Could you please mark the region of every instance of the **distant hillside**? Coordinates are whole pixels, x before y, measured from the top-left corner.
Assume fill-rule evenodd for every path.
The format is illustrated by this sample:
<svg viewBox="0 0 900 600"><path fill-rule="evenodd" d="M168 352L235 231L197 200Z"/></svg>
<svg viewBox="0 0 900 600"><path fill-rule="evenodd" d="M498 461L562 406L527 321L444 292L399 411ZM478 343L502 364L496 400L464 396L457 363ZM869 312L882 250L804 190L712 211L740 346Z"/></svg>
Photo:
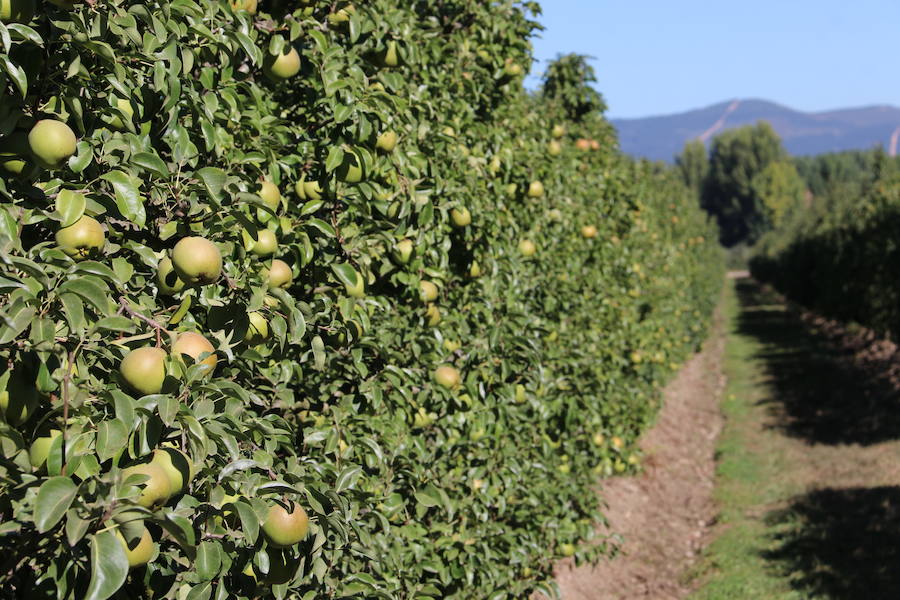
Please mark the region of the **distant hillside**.
<svg viewBox="0 0 900 600"><path fill-rule="evenodd" d="M900 109L892 106L875 106L806 114L765 100L735 100L679 114L633 119L621 119L611 121L618 130L623 151L633 156L670 161L680 152L685 142L698 137L708 142L718 133L726 129L754 123L761 120L768 121L782 138L788 151L795 155L809 155L855 149L867 149L879 144L896 155L900 133Z"/></svg>

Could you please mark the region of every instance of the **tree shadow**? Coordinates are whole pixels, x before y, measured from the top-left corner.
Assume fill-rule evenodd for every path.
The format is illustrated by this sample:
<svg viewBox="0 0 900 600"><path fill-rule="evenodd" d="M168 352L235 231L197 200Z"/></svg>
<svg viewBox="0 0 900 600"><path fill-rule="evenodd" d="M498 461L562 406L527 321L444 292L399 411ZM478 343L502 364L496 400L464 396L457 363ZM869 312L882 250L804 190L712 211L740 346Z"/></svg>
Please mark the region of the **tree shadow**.
<svg viewBox="0 0 900 600"><path fill-rule="evenodd" d="M756 338L763 345L757 357L764 361L773 389L772 397L764 401L775 417L773 426L783 430L786 435L803 439L809 443L869 445L900 438L900 392L884 374L888 372L887 363L894 359L885 359L885 364L868 363L864 366L854 359L853 352L807 326L799 317L786 310L778 296L751 279L742 279L735 284L742 309L738 322L739 333Z"/></svg>
<svg viewBox="0 0 900 600"><path fill-rule="evenodd" d="M900 597L900 486L871 488L821 489L796 498L788 508L770 513L767 517L768 524L776 529L774 549L763 554L791 583L792 587L805 595L840 600L894 600Z"/></svg>

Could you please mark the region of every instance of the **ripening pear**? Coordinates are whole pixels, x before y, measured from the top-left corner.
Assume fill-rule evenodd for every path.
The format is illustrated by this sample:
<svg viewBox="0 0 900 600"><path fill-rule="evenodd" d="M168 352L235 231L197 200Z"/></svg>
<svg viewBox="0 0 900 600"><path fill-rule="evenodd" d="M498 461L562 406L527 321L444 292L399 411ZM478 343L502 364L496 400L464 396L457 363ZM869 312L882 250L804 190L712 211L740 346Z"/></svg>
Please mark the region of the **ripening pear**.
<svg viewBox="0 0 900 600"><path fill-rule="evenodd" d="M130 120L133 120L134 109L130 101L124 98L116 98L115 106ZM108 123L111 128L120 131L127 129L124 122L120 116L117 114L108 119Z"/></svg>
<svg viewBox="0 0 900 600"><path fill-rule="evenodd" d="M149 464L158 466L165 472L169 480L171 493L172 497L184 491L187 485L192 478L192 467L190 459L186 454L175 448L164 447L153 450L153 457Z"/></svg>
<svg viewBox="0 0 900 600"><path fill-rule="evenodd" d="M100 223L95 219L84 214L80 219L71 225L62 228L57 231L55 237L58 247L66 254L76 260L80 260L94 256L101 252L105 244L105 233Z"/></svg>
<svg viewBox="0 0 900 600"><path fill-rule="evenodd" d="M420 299L426 303L434 302L439 297L439 291L436 285L430 281L424 280L420 282Z"/></svg>
<svg viewBox="0 0 900 600"><path fill-rule="evenodd" d="M4 23L19 23L28 24L32 19L35 12L35 0L0 0L0 20Z"/></svg>
<svg viewBox="0 0 900 600"><path fill-rule="evenodd" d="M0 169L9 175L16 176L27 174L32 170L33 164L27 133L20 131L15 131L10 134L0 139Z"/></svg>
<svg viewBox="0 0 900 600"><path fill-rule="evenodd" d="M117 529L116 536L124 550L130 568L133 569L143 566L149 563L156 549L156 544L148 530L144 528L140 539L130 545L128 543L122 534Z"/></svg>
<svg viewBox="0 0 900 600"><path fill-rule="evenodd" d="M518 77L523 73L523 69L521 65L512 61L508 59L506 63L504 68L504 72L507 76L512 77Z"/></svg>
<svg viewBox="0 0 900 600"><path fill-rule="evenodd" d="M434 304L429 304L426 313L426 321L429 327L435 327L441 322L442 318L439 308Z"/></svg>
<svg viewBox="0 0 900 600"><path fill-rule="evenodd" d="M545 192L544 186L541 181L534 181L530 183L527 194L531 198L539 198L543 196Z"/></svg>
<svg viewBox="0 0 900 600"><path fill-rule="evenodd" d="M268 288L288 288L293 279L293 274L289 265L280 259L274 259L268 269L264 269L262 274L264 279L268 281Z"/></svg>
<svg viewBox="0 0 900 600"><path fill-rule="evenodd" d="M396 132L392 131L386 131L377 137L376 148L377 148L387 153L392 153L398 143L398 136Z"/></svg>
<svg viewBox="0 0 900 600"><path fill-rule="evenodd" d="M309 200L320 200L322 195L322 187L318 181L305 181L303 184L305 195Z"/></svg>
<svg viewBox="0 0 900 600"><path fill-rule="evenodd" d="M280 503L274 503L270 507L265 520L262 524L262 528L269 545L276 548L286 548L302 541L307 535L309 523L306 511L297 503L291 503L290 510L286 509Z"/></svg>
<svg viewBox="0 0 900 600"><path fill-rule="evenodd" d="M458 228L463 228L471 224L471 220L472 220L470 211L465 207L459 207L451 210L450 216L453 225Z"/></svg>
<svg viewBox="0 0 900 600"><path fill-rule="evenodd" d="M44 470L49 454L51 446L55 438L59 437L63 432L58 429L51 429L47 434L37 437L32 443L29 449L29 456L32 467L36 470L40 471Z"/></svg>
<svg viewBox="0 0 900 600"><path fill-rule="evenodd" d="M247 232L246 240L249 240L249 251L256 256L265 257L275 254L278 249L278 240L276 234L269 229L258 229L255 238L251 233Z"/></svg>
<svg viewBox="0 0 900 600"><path fill-rule="evenodd" d="M354 284L345 284L345 289L348 295L354 298L365 298L365 282L363 276L358 272L354 270L355 280Z"/></svg>
<svg viewBox="0 0 900 600"><path fill-rule="evenodd" d="M183 290L185 286L184 281L180 279L174 269L171 259L165 256L158 264L156 280L159 293L165 295L173 295Z"/></svg>
<svg viewBox="0 0 900 600"><path fill-rule="evenodd" d="M40 164L48 169L58 169L65 165L68 160L76 151L77 139L72 129L63 122L52 119L44 119L37 122L28 134L29 145L32 153Z"/></svg>
<svg viewBox="0 0 900 600"><path fill-rule="evenodd" d="M218 359L215 348L203 335L193 332L185 332L179 334L171 350L173 355L178 356L184 354L190 356L195 362L199 361L199 364L205 365L205 371L208 375L215 369ZM204 358L201 360L203 354L209 354Z"/></svg>
<svg viewBox="0 0 900 600"><path fill-rule="evenodd" d="M392 40L387 42L387 47L384 54L383 61L384 66L393 68L399 66L399 58L396 41Z"/></svg>
<svg viewBox="0 0 900 600"><path fill-rule="evenodd" d="M408 264L414 252L414 245L412 241L408 239L402 239L394 246L394 255L396 260L401 264Z"/></svg>
<svg viewBox="0 0 900 600"><path fill-rule="evenodd" d="M258 6L258 0L231 0L230 5L234 12L244 11L252 15L256 14Z"/></svg>
<svg viewBox="0 0 900 600"><path fill-rule="evenodd" d="M553 140L549 142L547 149L549 155L554 157L560 155L562 151L562 145L557 140Z"/></svg>
<svg viewBox="0 0 900 600"><path fill-rule="evenodd" d="M581 235L585 238L590 239L596 237L598 233L597 227L593 225L586 225L581 228Z"/></svg>
<svg viewBox="0 0 900 600"><path fill-rule="evenodd" d="M444 365L437 368L434 373L434 381L446 389L452 389L458 387L461 383L461 377L459 371L453 367L448 365Z"/></svg>
<svg viewBox="0 0 900 600"><path fill-rule="evenodd" d="M129 387L143 396L160 393L166 376L165 360L167 355L165 351L160 348L152 347L143 347L131 351L123 359L120 364L119 370L123 380Z"/></svg>
<svg viewBox="0 0 900 600"><path fill-rule="evenodd" d="M177 275L188 285L206 285L215 282L220 276L223 263L221 253L216 245L203 237L191 236L182 239L176 244L172 252L171 260Z"/></svg>
<svg viewBox="0 0 900 600"><path fill-rule="evenodd" d="M249 323L247 331L245 335L244 340L247 344L252 346L260 344L269 338L270 333L269 324L266 318L260 312L252 312L248 314Z"/></svg>
<svg viewBox="0 0 900 600"><path fill-rule="evenodd" d="M365 179L365 174L363 168L363 162L359 155L354 151L349 151L344 153L343 161L336 171L337 177L342 181L346 183L359 183Z"/></svg>
<svg viewBox="0 0 900 600"><path fill-rule="evenodd" d="M525 258L533 256L536 253L537 249L535 245L532 241L526 239L519 242L518 248L520 252Z"/></svg>
<svg viewBox="0 0 900 600"><path fill-rule="evenodd" d="M144 482L137 484L142 490L137 500L138 505L148 508L165 504L172 495L171 482L165 470L157 464L147 463L143 463L125 468L122 472L123 480L127 480L131 475L144 475L149 478Z"/></svg>
<svg viewBox="0 0 900 600"><path fill-rule="evenodd" d="M271 80L277 82L284 81L294 76L300 71L301 65L301 60L299 54L294 47L289 47L282 50L281 54L275 56L267 54L264 61L263 70L265 75Z"/></svg>

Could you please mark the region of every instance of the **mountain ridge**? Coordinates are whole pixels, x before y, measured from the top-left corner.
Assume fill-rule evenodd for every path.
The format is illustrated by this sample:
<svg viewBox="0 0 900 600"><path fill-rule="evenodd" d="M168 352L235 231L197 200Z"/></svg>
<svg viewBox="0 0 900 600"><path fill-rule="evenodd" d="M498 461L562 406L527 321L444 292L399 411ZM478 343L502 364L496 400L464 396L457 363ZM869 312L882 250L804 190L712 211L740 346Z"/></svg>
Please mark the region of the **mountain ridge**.
<svg viewBox="0 0 900 600"><path fill-rule="evenodd" d="M705 107L683 112L639 118L610 120L618 131L622 150L632 156L657 160L672 161L687 141L699 138L708 143L717 134L728 129L763 121L769 122L782 139L787 150L794 155L807 155L858 149L867 149L880 144L893 155L897 153L900 136L900 108L888 104L832 109L816 112L804 112L763 99L750 98L728 100Z"/></svg>

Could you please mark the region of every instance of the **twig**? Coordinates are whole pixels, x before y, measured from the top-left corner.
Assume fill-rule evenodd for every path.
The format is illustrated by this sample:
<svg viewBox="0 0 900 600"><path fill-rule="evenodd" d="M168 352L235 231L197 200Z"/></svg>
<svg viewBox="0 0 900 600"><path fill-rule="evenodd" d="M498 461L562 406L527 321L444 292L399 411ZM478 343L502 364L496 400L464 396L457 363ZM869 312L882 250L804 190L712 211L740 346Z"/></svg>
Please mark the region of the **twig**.
<svg viewBox="0 0 900 600"><path fill-rule="evenodd" d="M157 347L161 347L161 332L163 331L170 332L167 329L154 319L145 316L133 310L128 304L126 299L123 296L120 300L120 305L129 316L136 318L148 324L156 330L157 343Z"/></svg>

